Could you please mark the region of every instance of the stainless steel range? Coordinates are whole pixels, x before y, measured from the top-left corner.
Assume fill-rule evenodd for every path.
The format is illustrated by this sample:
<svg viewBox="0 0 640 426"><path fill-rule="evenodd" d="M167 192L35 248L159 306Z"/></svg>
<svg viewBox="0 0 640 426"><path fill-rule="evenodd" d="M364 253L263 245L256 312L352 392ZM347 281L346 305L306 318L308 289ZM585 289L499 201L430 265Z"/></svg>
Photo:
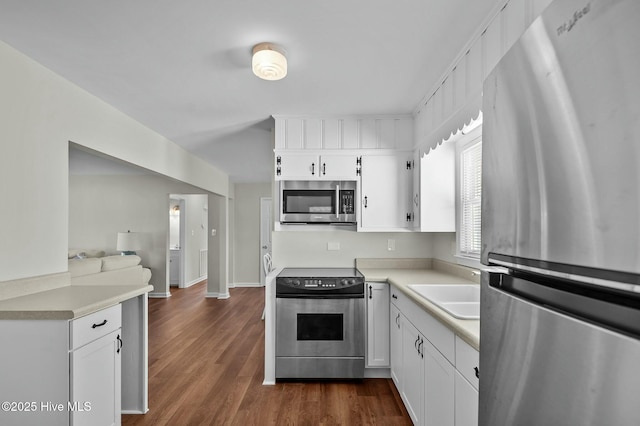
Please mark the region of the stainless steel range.
<svg viewBox="0 0 640 426"><path fill-rule="evenodd" d="M345 378L364 378L365 334L365 319L364 276L355 268L284 268L276 279L276 378L281 379L301 378L310 379Z"/></svg>

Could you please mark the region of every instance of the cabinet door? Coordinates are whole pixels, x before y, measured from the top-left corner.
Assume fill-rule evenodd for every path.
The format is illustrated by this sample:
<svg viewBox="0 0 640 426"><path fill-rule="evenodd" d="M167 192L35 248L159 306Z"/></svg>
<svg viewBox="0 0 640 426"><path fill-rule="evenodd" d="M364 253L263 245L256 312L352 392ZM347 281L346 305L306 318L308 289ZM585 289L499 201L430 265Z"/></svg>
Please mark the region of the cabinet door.
<svg viewBox="0 0 640 426"><path fill-rule="evenodd" d="M70 403L75 404L70 414L72 426L82 425L97 426L121 424L121 386L120 329L117 330L71 352L70 366L71 376Z"/></svg>
<svg viewBox="0 0 640 426"><path fill-rule="evenodd" d="M419 150L416 150L413 155L412 172L412 180L411 193L410 206L412 213L412 228L418 232L420 229L420 221L421 217L420 208L420 187L421 159Z"/></svg>
<svg viewBox="0 0 640 426"><path fill-rule="evenodd" d="M424 347L425 373L425 399L424 403L425 409L424 417L426 426L454 426L454 395L455 389L454 385L455 369L451 363L429 342L425 340Z"/></svg>
<svg viewBox="0 0 640 426"><path fill-rule="evenodd" d="M391 304L390 309L389 327L390 329L390 362L391 376L398 390L401 391L402 388L401 375L403 351L402 340L402 324L404 320L403 317L398 309L395 305Z"/></svg>
<svg viewBox="0 0 640 426"><path fill-rule="evenodd" d="M456 369L455 374L455 426L478 426L478 392Z"/></svg>
<svg viewBox="0 0 640 426"><path fill-rule="evenodd" d="M319 156L316 154L300 154L280 153L276 155L276 162L275 169L276 173L275 180L292 179L310 180L318 178L320 169L319 166Z"/></svg>
<svg viewBox="0 0 640 426"><path fill-rule="evenodd" d="M423 355L420 351L421 346L421 342L425 342L424 338L412 324L408 321L404 321L402 326L403 338L402 377L401 381L402 385L401 394L408 412L414 424L419 425L423 425L424 385L424 362Z"/></svg>
<svg viewBox="0 0 640 426"><path fill-rule="evenodd" d="M170 254L170 285L179 285L180 279L179 281L180 273L180 252L177 252L173 249Z"/></svg>
<svg viewBox="0 0 640 426"><path fill-rule="evenodd" d="M453 144L444 143L426 154L421 160L420 170L421 178L421 209L420 229L424 232L455 232L455 148Z"/></svg>
<svg viewBox="0 0 640 426"><path fill-rule="evenodd" d="M387 283L366 283L367 313L367 323L368 327L367 336L367 367L389 367L389 287Z"/></svg>
<svg viewBox="0 0 640 426"><path fill-rule="evenodd" d="M408 187L410 174L407 168L407 162L405 156L391 155L383 155L379 156L363 156L361 174L361 230L383 231L388 230L407 228L408 198L409 191Z"/></svg>
<svg viewBox="0 0 640 426"><path fill-rule="evenodd" d="M318 175L320 179L343 180L356 180L357 176L356 172L357 168L357 155L337 155L321 155L319 162L319 171Z"/></svg>

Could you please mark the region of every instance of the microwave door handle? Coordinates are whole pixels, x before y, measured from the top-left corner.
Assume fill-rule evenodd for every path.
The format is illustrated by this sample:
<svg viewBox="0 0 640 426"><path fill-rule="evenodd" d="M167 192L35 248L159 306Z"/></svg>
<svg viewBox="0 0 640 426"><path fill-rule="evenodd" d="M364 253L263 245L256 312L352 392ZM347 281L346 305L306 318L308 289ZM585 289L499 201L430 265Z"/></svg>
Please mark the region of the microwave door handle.
<svg viewBox="0 0 640 426"><path fill-rule="evenodd" d="M339 219L340 217L340 186L338 185L336 185L336 219Z"/></svg>

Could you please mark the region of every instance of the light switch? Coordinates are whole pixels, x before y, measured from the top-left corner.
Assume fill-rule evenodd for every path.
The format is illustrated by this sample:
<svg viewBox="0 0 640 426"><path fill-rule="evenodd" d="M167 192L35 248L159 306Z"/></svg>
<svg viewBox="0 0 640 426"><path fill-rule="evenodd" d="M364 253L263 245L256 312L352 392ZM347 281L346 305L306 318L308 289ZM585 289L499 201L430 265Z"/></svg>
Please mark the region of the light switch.
<svg viewBox="0 0 640 426"><path fill-rule="evenodd" d="M388 239L388 248L387 246L388 251L395 251L396 247L396 244L395 239Z"/></svg>
<svg viewBox="0 0 640 426"><path fill-rule="evenodd" d="M328 242L327 245L327 250L330 251L339 251L340 249L340 243L338 242Z"/></svg>
<svg viewBox="0 0 640 426"><path fill-rule="evenodd" d="M211 236L214 237L216 236L216 229L211 229Z"/></svg>

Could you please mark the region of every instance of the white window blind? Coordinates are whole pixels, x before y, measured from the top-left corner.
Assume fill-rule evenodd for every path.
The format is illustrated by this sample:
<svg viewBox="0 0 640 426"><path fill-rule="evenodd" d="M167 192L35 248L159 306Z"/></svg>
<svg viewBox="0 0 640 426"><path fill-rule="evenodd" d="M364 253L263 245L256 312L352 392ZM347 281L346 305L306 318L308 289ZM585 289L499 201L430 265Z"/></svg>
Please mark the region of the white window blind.
<svg viewBox="0 0 640 426"><path fill-rule="evenodd" d="M481 181L482 159L481 151L482 143L478 142L462 151L461 156L461 219L461 227L459 239L459 248L460 254L476 258L480 256L481 244Z"/></svg>

